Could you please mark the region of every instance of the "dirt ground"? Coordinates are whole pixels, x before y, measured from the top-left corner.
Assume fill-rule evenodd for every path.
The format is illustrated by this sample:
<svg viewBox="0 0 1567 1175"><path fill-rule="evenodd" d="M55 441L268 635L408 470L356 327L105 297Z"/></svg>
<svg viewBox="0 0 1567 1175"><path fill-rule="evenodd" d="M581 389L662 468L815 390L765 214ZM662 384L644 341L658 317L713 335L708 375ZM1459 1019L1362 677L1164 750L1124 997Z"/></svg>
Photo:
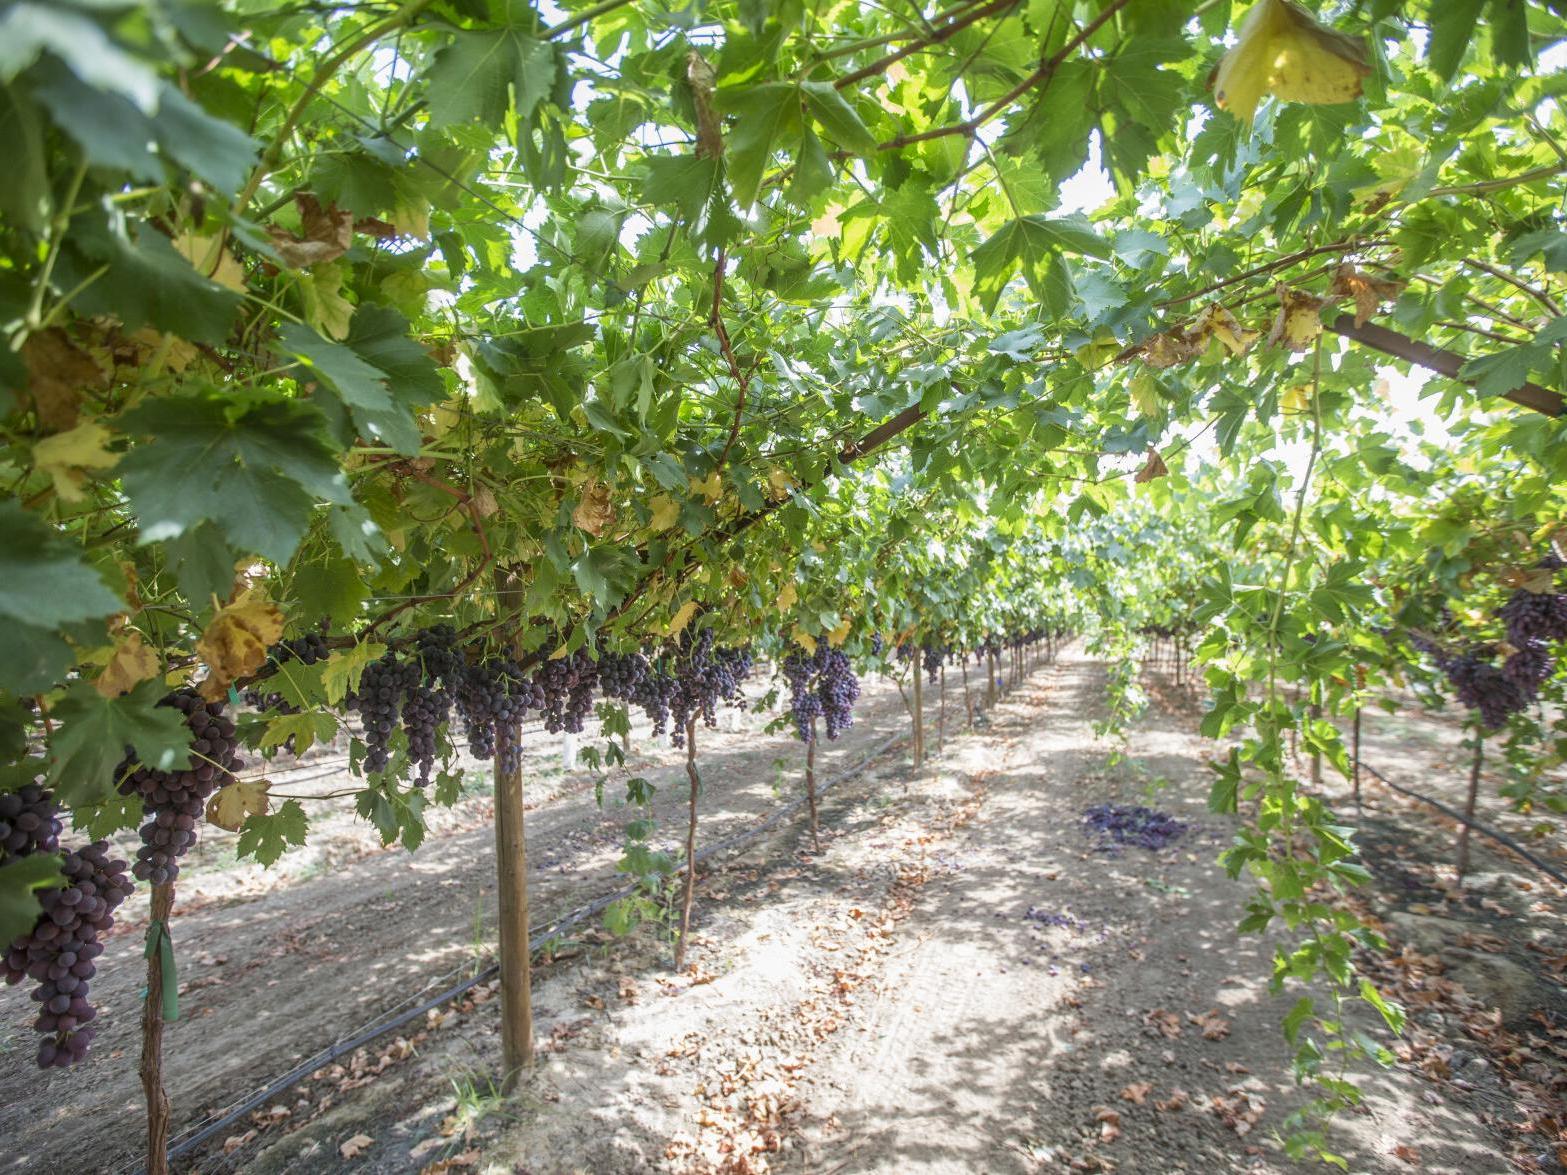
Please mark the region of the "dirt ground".
<svg viewBox="0 0 1567 1175"><path fill-rule="evenodd" d="M956 736L918 773L896 746L825 798L820 852L796 820L703 875L686 973L671 972L667 936L649 926L622 940L581 932L539 971L534 989L540 1066L512 1099L499 1098L485 1077L498 1065L497 1002L488 984L281 1095L199 1155L199 1171L790 1172L1297 1171L1276 1138L1306 1095L1291 1082L1279 1021L1295 997L1267 993L1271 941L1233 932L1248 889L1214 865L1232 823L1205 810L1212 745L1196 735L1196 701L1152 676L1153 704L1128 739L1133 758L1112 768L1091 723L1103 713L1101 665L1072 649L1007 696L978 730ZM1328 1142L1356 1172L1556 1170L1549 1137L1530 1135L1567 1080L1549 1041L1567 1033L1561 892L1477 842L1475 876L1463 892L1450 885L1451 829L1368 785L1360 822L1377 882L1356 899L1403 951L1376 975L1413 1006L1397 1066L1358 1074L1367 1106L1332 1123ZM480 793L452 812L450 827L413 857L329 835L322 860L269 888L213 851L176 918L184 1018L170 1032L168 1077L179 1131L354 1028L473 965L494 927L487 798ZM132 917L111 947L101 987L108 1029L88 1070L40 1077L26 1062L25 996L6 994L0 1012L11 1048L0 1062L2 1164L13 1170L121 1170L134 1163L142 1119L134 1074L140 928ZM595 807L591 781L579 773L548 780L528 817L537 921L609 888L626 811ZM795 794L797 749L748 727L704 739L704 841L749 825ZM1366 758L1393 778L1451 801L1462 786L1451 723L1407 715L1368 726ZM1149 802L1188 823L1187 834L1163 851L1096 852L1080 820L1088 804ZM882 681L869 690L853 733L830 749L824 775L856 762L907 725L896 688ZM660 786L660 830L673 838L684 793L673 753L651 751L636 767ZM1494 813L1486 816L1520 833L1532 823Z"/></svg>

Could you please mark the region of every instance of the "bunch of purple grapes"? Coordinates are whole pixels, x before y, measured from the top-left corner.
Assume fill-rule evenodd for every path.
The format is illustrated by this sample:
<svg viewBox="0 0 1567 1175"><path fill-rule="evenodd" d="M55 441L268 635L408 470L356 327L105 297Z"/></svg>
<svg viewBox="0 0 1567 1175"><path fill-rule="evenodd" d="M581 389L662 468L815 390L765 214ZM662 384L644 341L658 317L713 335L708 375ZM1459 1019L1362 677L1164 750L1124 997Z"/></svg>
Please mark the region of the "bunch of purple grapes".
<svg viewBox="0 0 1567 1175"><path fill-rule="evenodd" d="M669 729L672 702L677 692L677 684L668 656L650 657L643 656L645 667L624 695L624 700L643 709L651 724L654 736L663 736Z"/></svg>
<svg viewBox="0 0 1567 1175"><path fill-rule="evenodd" d="M820 665L816 654L808 653L799 645L791 644L780 662L780 669L790 689L790 709L798 738L803 742L810 742L813 736L814 723L823 711L823 704L816 688ZM818 643L817 654L824 647Z"/></svg>
<svg viewBox="0 0 1567 1175"><path fill-rule="evenodd" d="M824 716L828 740L833 740L853 723L853 707L860 693L860 687L847 654L819 642L811 654L797 645L791 645L780 663L780 668L791 690L790 708L797 735L804 743L812 740L814 729L814 719Z"/></svg>
<svg viewBox="0 0 1567 1175"><path fill-rule="evenodd" d="M923 667L929 684L933 686L937 684L941 666L945 658L945 648L939 644L932 643L922 645L921 650Z"/></svg>
<svg viewBox="0 0 1567 1175"><path fill-rule="evenodd" d="M456 705L467 733L469 748L477 759L487 760L499 754L503 773L513 773L520 765L520 745L510 735L522 720L527 710L543 708L543 692L525 678L515 662L504 658L486 658L464 666L455 690Z"/></svg>
<svg viewBox="0 0 1567 1175"><path fill-rule="evenodd" d="M85 1058L96 1030L91 1025L98 1012L88 999L90 982L97 970L94 961L103 951L102 938L113 925L113 912L134 888L124 861L109 859L107 842L100 841L78 850L64 853L61 866L65 885L38 893L42 912L31 931L14 939L4 954L2 971L9 986L30 978L38 984L30 995L41 1007L33 1026L45 1036L35 1057L40 1068L71 1066ZM23 852L0 854L0 863L35 852L57 851L59 822L49 793L31 784L20 792L0 797L0 823L10 823L14 832L32 816L40 821L30 832Z"/></svg>
<svg viewBox="0 0 1567 1175"><path fill-rule="evenodd" d="M699 719L708 727L716 727L716 712L720 701L744 708L745 702L741 684L750 673L753 658L747 649L716 647L712 630L704 630L694 634L688 629L666 649L664 661L673 683L668 698L672 742L676 746L684 745L686 724Z"/></svg>
<svg viewBox="0 0 1567 1175"><path fill-rule="evenodd" d="M1522 588L1517 589L1499 611L1499 618L1506 624L1507 637L1514 650L1504 663L1502 672L1530 701L1537 697L1539 689L1555 670L1555 662L1548 645L1567 639L1567 595L1551 588L1544 592L1535 592ZM1540 568L1553 573L1561 568L1562 560L1552 555L1541 561Z"/></svg>
<svg viewBox="0 0 1567 1175"><path fill-rule="evenodd" d="M390 650L364 668L358 690L346 699L350 708L360 713L366 747L364 770L372 774L386 770L390 762L390 741L392 733L398 727L406 697L422 685L422 672L419 662L401 660L395 651Z"/></svg>
<svg viewBox="0 0 1567 1175"><path fill-rule="evenodd" d="M1510 716L1523 710L1528 705L1528 697L1488 656L1489 649L1480 648L1442 659L1438 664L1453 685L1455 695L1462 704L1478 712L1482 722L1488 729L1497 729L1504 725Z"/></svg>
<svg viewBox="0 0 1567 1175"><path fill-rule="evenodd" d="M31 782L17 791L0 794L0 862L40 853L48 854L57 851L60 833L64 829L51 792Z"/></svg>
<svg viewBox="0 0 1567 1175"><path fill-rule="evenodd" d="M233 772L241 766L235 724L223 715L224 702L205 702L194 690L181 689L158 703L181 711L192 737L190 768L168 772L147 767L129 756L118 773L121 794L141 797L147 820L139 830L143 844L138 851L133 875L154 885L172 883L179 874L178 861L196 841L196 825L208 796L233 779Z"/></svg>
<svg viewBox="0 0 1567 1175"><path fill-rule="evenodd" d="M591 712L593 696L599 680L599 666L586 650L579 650L566 656L546 661L535 673L532 683L543 692L543 719L546 730L552 733L566 732L579 733L584 729L586 719Z"/></svg>

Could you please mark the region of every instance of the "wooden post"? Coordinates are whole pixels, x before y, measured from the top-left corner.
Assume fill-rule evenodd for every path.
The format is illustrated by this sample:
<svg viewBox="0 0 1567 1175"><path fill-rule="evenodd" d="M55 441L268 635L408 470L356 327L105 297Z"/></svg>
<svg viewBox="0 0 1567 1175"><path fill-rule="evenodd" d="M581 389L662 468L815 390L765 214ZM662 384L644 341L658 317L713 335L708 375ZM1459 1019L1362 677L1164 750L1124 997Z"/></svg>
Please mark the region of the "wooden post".
<svg viewBox="0 0 1567 1175"><path fill-rule="evenodd" d="M923 660L920 649L917 645L913 663L913 766L917 769L922 766L924 759L923 724L923 681L924 675Z"/></svg>
<svg viewBox="0 0 1567 1175"><path fill-rule="evenodd" d="M147 1113L147 1175L168 1175L167 1152L171 1104L162 1083L162 1052L164 975L162 965L164 952L151 942L147 960L147 983L142 1022L142 1047L139 1070ZM174 899L174 885L166 883L152 888L151 915L154 927L161 927L166 934Z"/></svg>
<svg viewBox="0 0 1567 1175"><path fill-rule="evenodd" d="M945 687L945 657L939 669L938 686L938 754L944 753Z"/></svg>
<svg viewBox="0 0 1567 1175"><path fill-rule="evenodd" d="M686 846L686 873L678 939L675 950L674 965L676 972L682 971L689 929L696 873L695 850L698 818L697 811L700 780L696 765L695 733L697 724L697 716L693 714L687 721L685 732L686 750L686 766L690 789L688 831Z"/></svg>
<svg viewBox="0 0 1567 1175"><path fill-rule="evenodd" d="M965 652L960 661L963 687L967 726L972 727L973 723L973 704L967 674L967 656Z"/></svg>
<svg viewBox="0 0 1567 1175"><path fill-rule="evenodd" d="M817 742L816 728L817 720L813 715L810 726L810 736L807 745L806 768L806 787L810 818L810 830L814 851L820 852L818 824L818 811L815 772L815 754Z"/></svg>
<svg viewBox="0 0 1567 1175"><path fill-rule="evenodd" d="M520 721L504 726L497 723L494 777L495 836L499 907L499 956L503 1061L502 1090L509 1093L534 1060L531 984L530 924L523 786L520 752ZM496 571L496 590L504 608L514 608L521 588L514 574ZM515 655L522 655L515 632L513 638Z"/></svg>
<svg viewBox="0 0 1567 1175"><path fill-rule="evenodd" d="M1470 832L1475 815L1483 755L1483 735L1477 727L1474 732L1474 751L1464 814L1465 820L1461 828L1458 846L1457 876L1460 886L1469 868L1470 858Z"/></svg>
<svg viewBox="0 0 1567 1175"><path fill-rule="evenodd" d="M998 666L995 651L987 650L985 655L987 670L987 684L986 703L987 711L994 707L997 697L997 676Z"/></svg>

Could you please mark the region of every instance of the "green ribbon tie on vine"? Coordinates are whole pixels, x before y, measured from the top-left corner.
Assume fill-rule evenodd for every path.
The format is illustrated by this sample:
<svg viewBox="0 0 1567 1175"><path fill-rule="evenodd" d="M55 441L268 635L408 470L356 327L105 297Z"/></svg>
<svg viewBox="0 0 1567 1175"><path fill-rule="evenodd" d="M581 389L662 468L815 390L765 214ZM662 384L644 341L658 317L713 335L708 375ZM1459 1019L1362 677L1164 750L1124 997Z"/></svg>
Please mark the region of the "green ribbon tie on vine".
<svg viewBox="0 0 1567 1175"><path fill-rule="evenodd" d="M149 960L158 954L161 977L162 1019L167 1022L177 1021L179 1012L174 950L171 936L167 923L160 919L154 919L148 927L144 957Z"/></svg>

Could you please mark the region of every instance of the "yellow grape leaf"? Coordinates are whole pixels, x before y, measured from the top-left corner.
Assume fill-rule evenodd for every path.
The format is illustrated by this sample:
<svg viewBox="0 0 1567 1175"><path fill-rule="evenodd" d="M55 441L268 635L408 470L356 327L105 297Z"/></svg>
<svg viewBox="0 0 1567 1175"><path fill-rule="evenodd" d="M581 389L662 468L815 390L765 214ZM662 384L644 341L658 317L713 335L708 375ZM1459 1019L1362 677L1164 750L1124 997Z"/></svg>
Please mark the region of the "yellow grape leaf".
<svg viewBox="0 0 1567 1175"><path fill-rule="evenodd" d="M197 642L197 652L211 670L200 691L209 701L223 697L234 680L258 670L267 662L267 649L281 638L284 625L282 612L257 589L250 589L230 604L220 609Z"/></svg>
<svg viewBox="0 0 1567 1175"><path fill-rule="evenodd" d="M653 499L650 505L651 512L650 525L656 534L674 525L679 517L681 508L679 503L666 494L660 494Z"/></svg>
<svg viewBox="0 0 1567 1175"><path fill-rule="evenodd" d="M798 592L794 581L789 581L781 588L775 601L775 608L780 613L786 612L798 601Z"/></svg>
<svg viewBox="0 0 1567 1175"><path fill-rule="evenodd" d="M385 652L385 645L370 640L356 645L351 648L332 651L323 669L322 680L327 702L332 705L339 705L349 693L358 689L364 669Z"/></svg>
<svg viewBox="0 0 1567 1175"><path fill-rule="evenodd" d="M611 501L609 487L594 478L586 483L581 497L572 516L575 525L596 537L602 534L614 521L615 511Z"/></svg>
<svg viewBox="0 0 1567 1175"><path fill-rule="evenodd" d="M714 504L722 497L724 492L721 477L719 471L715 471L706 478L699 481L694 478L690 479L690 485L693 492L701 496L710 504Z"/></svg>
<svg viewBox="0 0 1567 1175"><path fill-rule="evenodd" d="M103 697L114 698L129 691L141 682L153 679L158 675L159 663L154 651L144 646L141 635L135 632L131 632L115 645L107 664L93 684Z"/></svg>
<svg viewBox="0 0 1567 1175"><path fill-rule="evenodd" d="M775 500L782 500L788 497L799 483L788 471L778 468L773 468L767 475L768 483L771 495Z"/></svg>
<svg viewBox="0 0 1567 1175"><path fill-rule="evenodd" d="M1280 409L1287 415L1297 415L1305 413L1309 409L1311 394L1310 386L1304 385L1295 385L1285 390L1280 396Z"/></svg>
<svg viewBox="0 0 1567 1175"><path fill-rule="evenodd" d="M33 448L34 461L39 470L50 476L56 492L64 502L77 502L85 497L86 470L111 468L118 461L118 455L108 451L106 447L111 435L107 428L97 422L88 422L40 441Z"/></svg>
<svg viewBox="0 0 1567 1175"><path fill-rule="evenodd" d="M312 269L303 276L298 284L307 323L325 336L336 341L341 341L347 337L354 307L343 295L342 288L346 273L344 266L339 261Z"/></svg>
<svg viewBox="0 0 1567 1175"><path fill-rule="evenodd" d="M745 588L750 580L744 571L737 566L732 566L728 571L726 576L729 586L737 590Z"/></svg>
<svg viewBox="0 0 1567 1175"><path fill-rule="evenodd" d="M1167 466L1158 452L1150 446L1145 464L1134 477L1134 482L1139 484L1151 482L1168 474Z"/></svg>
<svg viewBox="0 0 1567 1175"><path fill-rule="evenodd" d="M1204 340L1208 337L1218 338L1233 354L1244 354L1259 337L1259 332L1243 327L1230 311L1217 303L1207 305L1198 316L1188 333Z"/></svg>
<svg viewBox="0 0 1567 1175"><path fill-rule="evenodd" d="M1283 346L1292 351L1303 351L1309 349L1321 333L1322 328L1319 313L1323 301L1307 292L1293 290L1280 283L1278 287L1280 302L1268 339L1270 345Z"/></svg>
<svg viewBox="0 0 1567 1175"><path fill-rule="evenodd" d="M1139 371L1129 383L1129 392L1132 403L1142 417L1151 419L1160 415L1160 384L1156 377L1145 371Z"/></svg>
<svg viewBox="0 0 1567 1175"><path fill-rule="evenodd" d="M844 643L852 629L853 621L851 617L843 621L839 626L827 634L830 646L839 647Z"/></svg>
<svg viewBox="0 0 1567 1175"><path fill-rule="evenodd" d="M430 238L430 202L422 197L403 197L395 204L391 214L391 221L399 235L424 240Z"/></svg>
<svg viewBox="0 0 1567 1175"><path fill-rule="evenodd" d="M247 817L266 813L268 809L270 783L264 779L239 781L224 786L211 796L206 807L205 815L208 822L231 832L239 832Z"/></svg>
<svg viewBox="0 0 1567 1175"><path fill-rule="evenodd" d="M165 334L149 327L143 327L127 337L135 346L139 363L146 365L156 356L160 356L164 367L177 373L182 372L200 356L200 352L190 343L173 335Z"/></svg>
<svg viewBox="0 0 1567 1175"><path fill-rule="evenodd" d="M172 241L175 248L199 271L224 287L243 294L247 291L243 269L226 246L221 244L216 235L200 235L187 230Z"/></svg>
<svg viewBox="0 0 1567 1175"><path fill-rule="evenodd" d="M671 619L668 626L668 635L677 636L689 623L698 610L698 604L694 601L686 601Z"/></svg>
<svg viewBox="0 0 1567 1175"><path fill-rule="evenodd" d="M1362 41L1320 24L1312 15L1288 0L1260 0L1248 12L1239 29L1237 42L1222 58L1209 81L1218 106L1249 124L1263 95L1271 93L1281 100L1317 104L1349 102L1361 94L1363 78L1371 73Z"/></svg>
<svg viewBox="0 0 1567 1175"><path fill-rule="evenodd" d="M817 646L817 639L805 631L797 624L792 630L792 637L809 654L814 654Z"/></svg>

